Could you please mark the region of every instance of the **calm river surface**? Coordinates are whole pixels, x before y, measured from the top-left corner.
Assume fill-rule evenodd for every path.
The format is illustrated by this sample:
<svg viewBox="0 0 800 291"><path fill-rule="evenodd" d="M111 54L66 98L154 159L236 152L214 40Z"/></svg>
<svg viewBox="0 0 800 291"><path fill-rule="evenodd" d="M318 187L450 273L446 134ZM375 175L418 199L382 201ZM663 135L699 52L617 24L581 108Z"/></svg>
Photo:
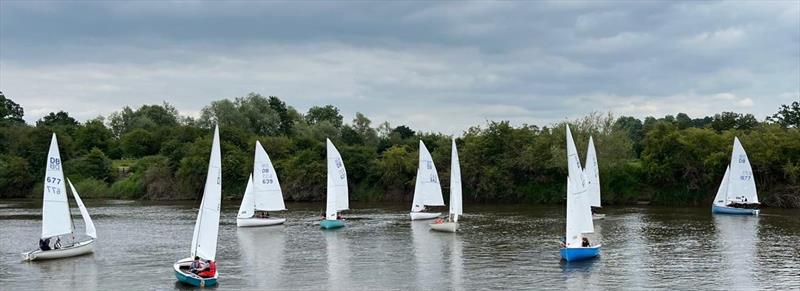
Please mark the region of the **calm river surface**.
<svg viewBox="0 0 800 291"><path fill-rule="evenodd" d="M709 207L689 208L625 207L604 209L607 219L595 222L596 238L603 243L601 258L589 262L568 264L560 261L557 242L564 232L564 207L466 205L461 231L456 234L431 232L426 222L409 222L407 205L352 203L346 228L330 231L321 231L317 223L324 204L287 204L287 225L270 228L237 228L234 220L239 201L224 201L218 249L219 289L304 289L357 290L576 289L741 289L800 289L800 210L765 209L760 217L711 215ZM37 200L0 200L0 290L163 290L188 288L176 283L171 266L177 259L189 256L192 232L199 202L172 202L168 204L89 200L86 204L96 224L98 236L94 254L70 259L29 263L21 261L20 253L35 248L41 229L41 202ZM75 223L81 233L84 225L72 201Z"/></svg>

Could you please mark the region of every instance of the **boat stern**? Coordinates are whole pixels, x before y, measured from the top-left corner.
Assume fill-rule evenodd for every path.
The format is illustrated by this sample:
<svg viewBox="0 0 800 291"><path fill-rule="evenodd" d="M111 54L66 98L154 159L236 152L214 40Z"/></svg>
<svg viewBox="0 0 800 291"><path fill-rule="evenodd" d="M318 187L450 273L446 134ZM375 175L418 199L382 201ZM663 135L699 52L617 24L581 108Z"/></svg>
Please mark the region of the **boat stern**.
<svg viewBox="0 0 800 291"><path fill-rule="evenodd" d="M345 224L343 220L323 220L321 221L320 222L321 228L326 229L333 229L340 228L345 226Z"/></svg>
<svg viewBox="0 0 800 291"><path fill-rule="evenodd" d="M600 253L601 245L590 247L568 248L561 248L560 251L561 257L568 262L586 260L591 259L597 257Z"/></svg>

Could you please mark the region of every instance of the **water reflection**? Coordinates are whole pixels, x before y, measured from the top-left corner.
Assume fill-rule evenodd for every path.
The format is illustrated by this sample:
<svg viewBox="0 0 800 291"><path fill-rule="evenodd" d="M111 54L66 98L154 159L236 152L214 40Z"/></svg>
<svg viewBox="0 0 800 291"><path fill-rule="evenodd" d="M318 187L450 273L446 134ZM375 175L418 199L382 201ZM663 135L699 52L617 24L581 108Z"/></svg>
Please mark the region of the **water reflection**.
<svg viewBox="0 0 800 291"><path fill-rule="evenodd" d="M250 278L253 283L257 286L269 289L278 289L282 288L284 282L282 282L284 266L285 232L283 226L275 226L271 227L239 228L236 233L238 238L242 263L241 270L244 276Z"/></svg>
<svg viewBox="0 0 800 291"><path fill-rule="evenodd" d="M428 290L441 289L443 280L441 276L444 272L442 253L442 241L440 236L431 231L427 221L411 221L411 228L414 250L413 249L416 266L416 290Z"/></svg>
<svg viewBox="0 0 800 291"><path fill-rule="evenodd" d="M450 280L451 288L449 289L456 290L464 290L463 281L463 270L462 245L463 243L459 235L455 234L444 234L446 235L450 235L450 239L449 243L450 249L450 274L451 272Z"/></svg>
<svg viewBox="0 0 800 291"><path fill-rule="evenodd" d="M350 263L349 261L351 257L348 240L343 232L334 230L335 231L323 231L326 244L327 256L328 290L342 290L346 289L351 281L350 272Z"/></svg>
<svg viewBox="0 0 800 291"><path fill-rule="evenodd" d="M724 278L725 282L719 282L727 286L735 286L736 289L757 289L757 278L753 275L757 266L756 255L756 247L758 240L759 216L751 216L714 215L713 219L716 229L717 240L722 258L722 264L718 271L717 278Z"/></svg>

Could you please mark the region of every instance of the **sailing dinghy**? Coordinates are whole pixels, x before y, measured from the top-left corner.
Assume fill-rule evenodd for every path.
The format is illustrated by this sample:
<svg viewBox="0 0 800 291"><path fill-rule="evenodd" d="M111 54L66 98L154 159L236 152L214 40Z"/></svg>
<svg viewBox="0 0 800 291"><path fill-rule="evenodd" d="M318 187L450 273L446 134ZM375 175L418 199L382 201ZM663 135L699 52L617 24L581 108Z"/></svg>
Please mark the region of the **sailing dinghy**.
<svg viewBox="0 0 800 291"><path fill-rule="evenodd" d="M180 282L198 287L211 286L217 284L218 272L214 272L207 276L201 276L192 271L192 264L196 256L203 262L209 262L216 264L215 260L219 226L221 195L221 159L219 135L219 129L216 125L214 132L212 146L204 191L195 226L192 239L191 252L191 256L177 261L174 265L174 272L176 277Z"/></svg>
<svg viewBox="0 0 800 291"><path fill-rule="evenodd" d="M722 181L719 187L712 206L712 212L722 214L758 215L760 211L758 208L760 204L758 199L756 187L751 166L746 153L737 137L735 137L732 151L731 162L727 168Z"/></svg>
<svg viewBox="0 0 800 291"><path fill-rule="evenodd" d="M419 161L418 170L416 178L415 190L410 215L412 220L419 220L432 219L442 215L438 212L436 213L424 212L426 206L445 206L443 199L442 191L437 172L430 153L422 141L420 139L419 148Z"/></svg>
<svg viewBox="0 0 800 291"><path fill-rule="evenodd" d="M454 138L452 141L450 178L450 205L448 217L446 221L438 221L430 225L432 230L447 232L456 232L459 226L458 221L458 217L463 214L462 205L462 195L461 180L460 165L455 140Z"/></svg>
<svg viewBox="0 0 800 291"><path fill-rule="evenodd" d="M575 145L568 124L566 127L567 151L568 174L567 189L566 234L564 245L560 250L560 254L563 259L567 261L576 261L590 259L599 255L601 247L600 243L596 245L583 246L584 240L589 241L583 234L594 233L594 228L591 213L589 194L585 173L582 169Z"/></svg>
<svg viewBox="0 0 800 291"><path fill-rule="evenodd" d="M339 218L338 211L349 210L349 203L347 177L346 170L341 155L329 139L326 139L327 161L327 198L325 219L320 222L321 227L325 229L333 229L345 226L344 219Z"/></svg>
<svg viewBox="0 0 800 291"><path fill-rule="evenodd" d="M286 210L281 189L277 175L269 157L258 140L256 144L253 173L249 179L241 205L237 217L237 226L242 227L268 226L284 224L286 218L270 217L269 211L279 211Z"/></svg>
<svg viewBox="0 0 800 291"><path fill-rule="evenodd" d="M97 237L95 227L87 210L70 180L66 180L74 197L84 221L86 234L90 238L87 240L75 242L74 231L74 225L70 213L61 160L56 135L53 134L48 154L44 187L42 213L42 231L40 245L44 241L48 248L42 248L22 254L24 260L29 261L63 258L77 256L93 252L93 244ZM70 234L72 244L57 248L49 249L49 241L53 238L59 240L62 236Z"/></svg>
<svg viewBox="0 0 800 291"><path fill-rule="evenodd" d="M596 152L593 140L594 139L590 136L586 159L586 165L584 171L587 178L587 182L589 194L589 201L592 212L592 220L605 219L605 214L596 213L595 210L601 207L601 189L599 179L599 170Z"/></svg>

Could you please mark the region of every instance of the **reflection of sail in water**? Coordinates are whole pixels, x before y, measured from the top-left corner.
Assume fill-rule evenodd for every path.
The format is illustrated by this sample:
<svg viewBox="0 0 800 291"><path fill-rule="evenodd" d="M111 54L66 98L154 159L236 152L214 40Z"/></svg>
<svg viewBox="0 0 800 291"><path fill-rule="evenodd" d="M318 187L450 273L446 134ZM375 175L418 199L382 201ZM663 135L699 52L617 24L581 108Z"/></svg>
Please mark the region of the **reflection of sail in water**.
<svg viewBox="0 0 800 291"><path fill-rule="evenodd" d="M716 215L713 217L716 228L721 259L723 266L719 269L720 275L716 276L725 282L717 282L721 285L730 286L734 289L748 289L753 290L758 289L754 275L756 267L756 248L758 241L758 228L759 216L726 216Z"/></svg>
<svg viewBox="0 0 800 291"><path fill-rule="evenodd" d="M462 277L463 271L462 244L460 236L453 235L451 238L450 245L451 249L450 254L450 268L451 276L450 283L451 285L449 289L452 290L465 290L463 279Z"/></svg>
<svg viewBox="0 0 800 291"><path fill-rule="evenodd" d="M242 270L246 277L254 281L255 285L262 289L281 289L286 287L282 284L290 283L283 279L285 238L284 232L282 228L254 228L252 229L242 229L236 232L239 242L239 246L241 250Z"/></svg>
<svg viewBox="0 0 800 291"><path fill-rule="evenodd" d="M427 222L422 222L412 221L411 226L417 275L416 280L417 284L415 289L420 290L432 290L439 289L447 282L442 282L444 271L442 253L442 242L441 238L438 234L431 231Z"/></svg>
<svg viewBox="0 0 800 291"><path fill-rule="evenodd" d="M347 240L342 233L334 232L323 232L325 238L327 253L328 279L328 290L343 290L348 289L353 286L347 286L351 282L350 273L350 264L349 260L351 256Z"/></svg>

